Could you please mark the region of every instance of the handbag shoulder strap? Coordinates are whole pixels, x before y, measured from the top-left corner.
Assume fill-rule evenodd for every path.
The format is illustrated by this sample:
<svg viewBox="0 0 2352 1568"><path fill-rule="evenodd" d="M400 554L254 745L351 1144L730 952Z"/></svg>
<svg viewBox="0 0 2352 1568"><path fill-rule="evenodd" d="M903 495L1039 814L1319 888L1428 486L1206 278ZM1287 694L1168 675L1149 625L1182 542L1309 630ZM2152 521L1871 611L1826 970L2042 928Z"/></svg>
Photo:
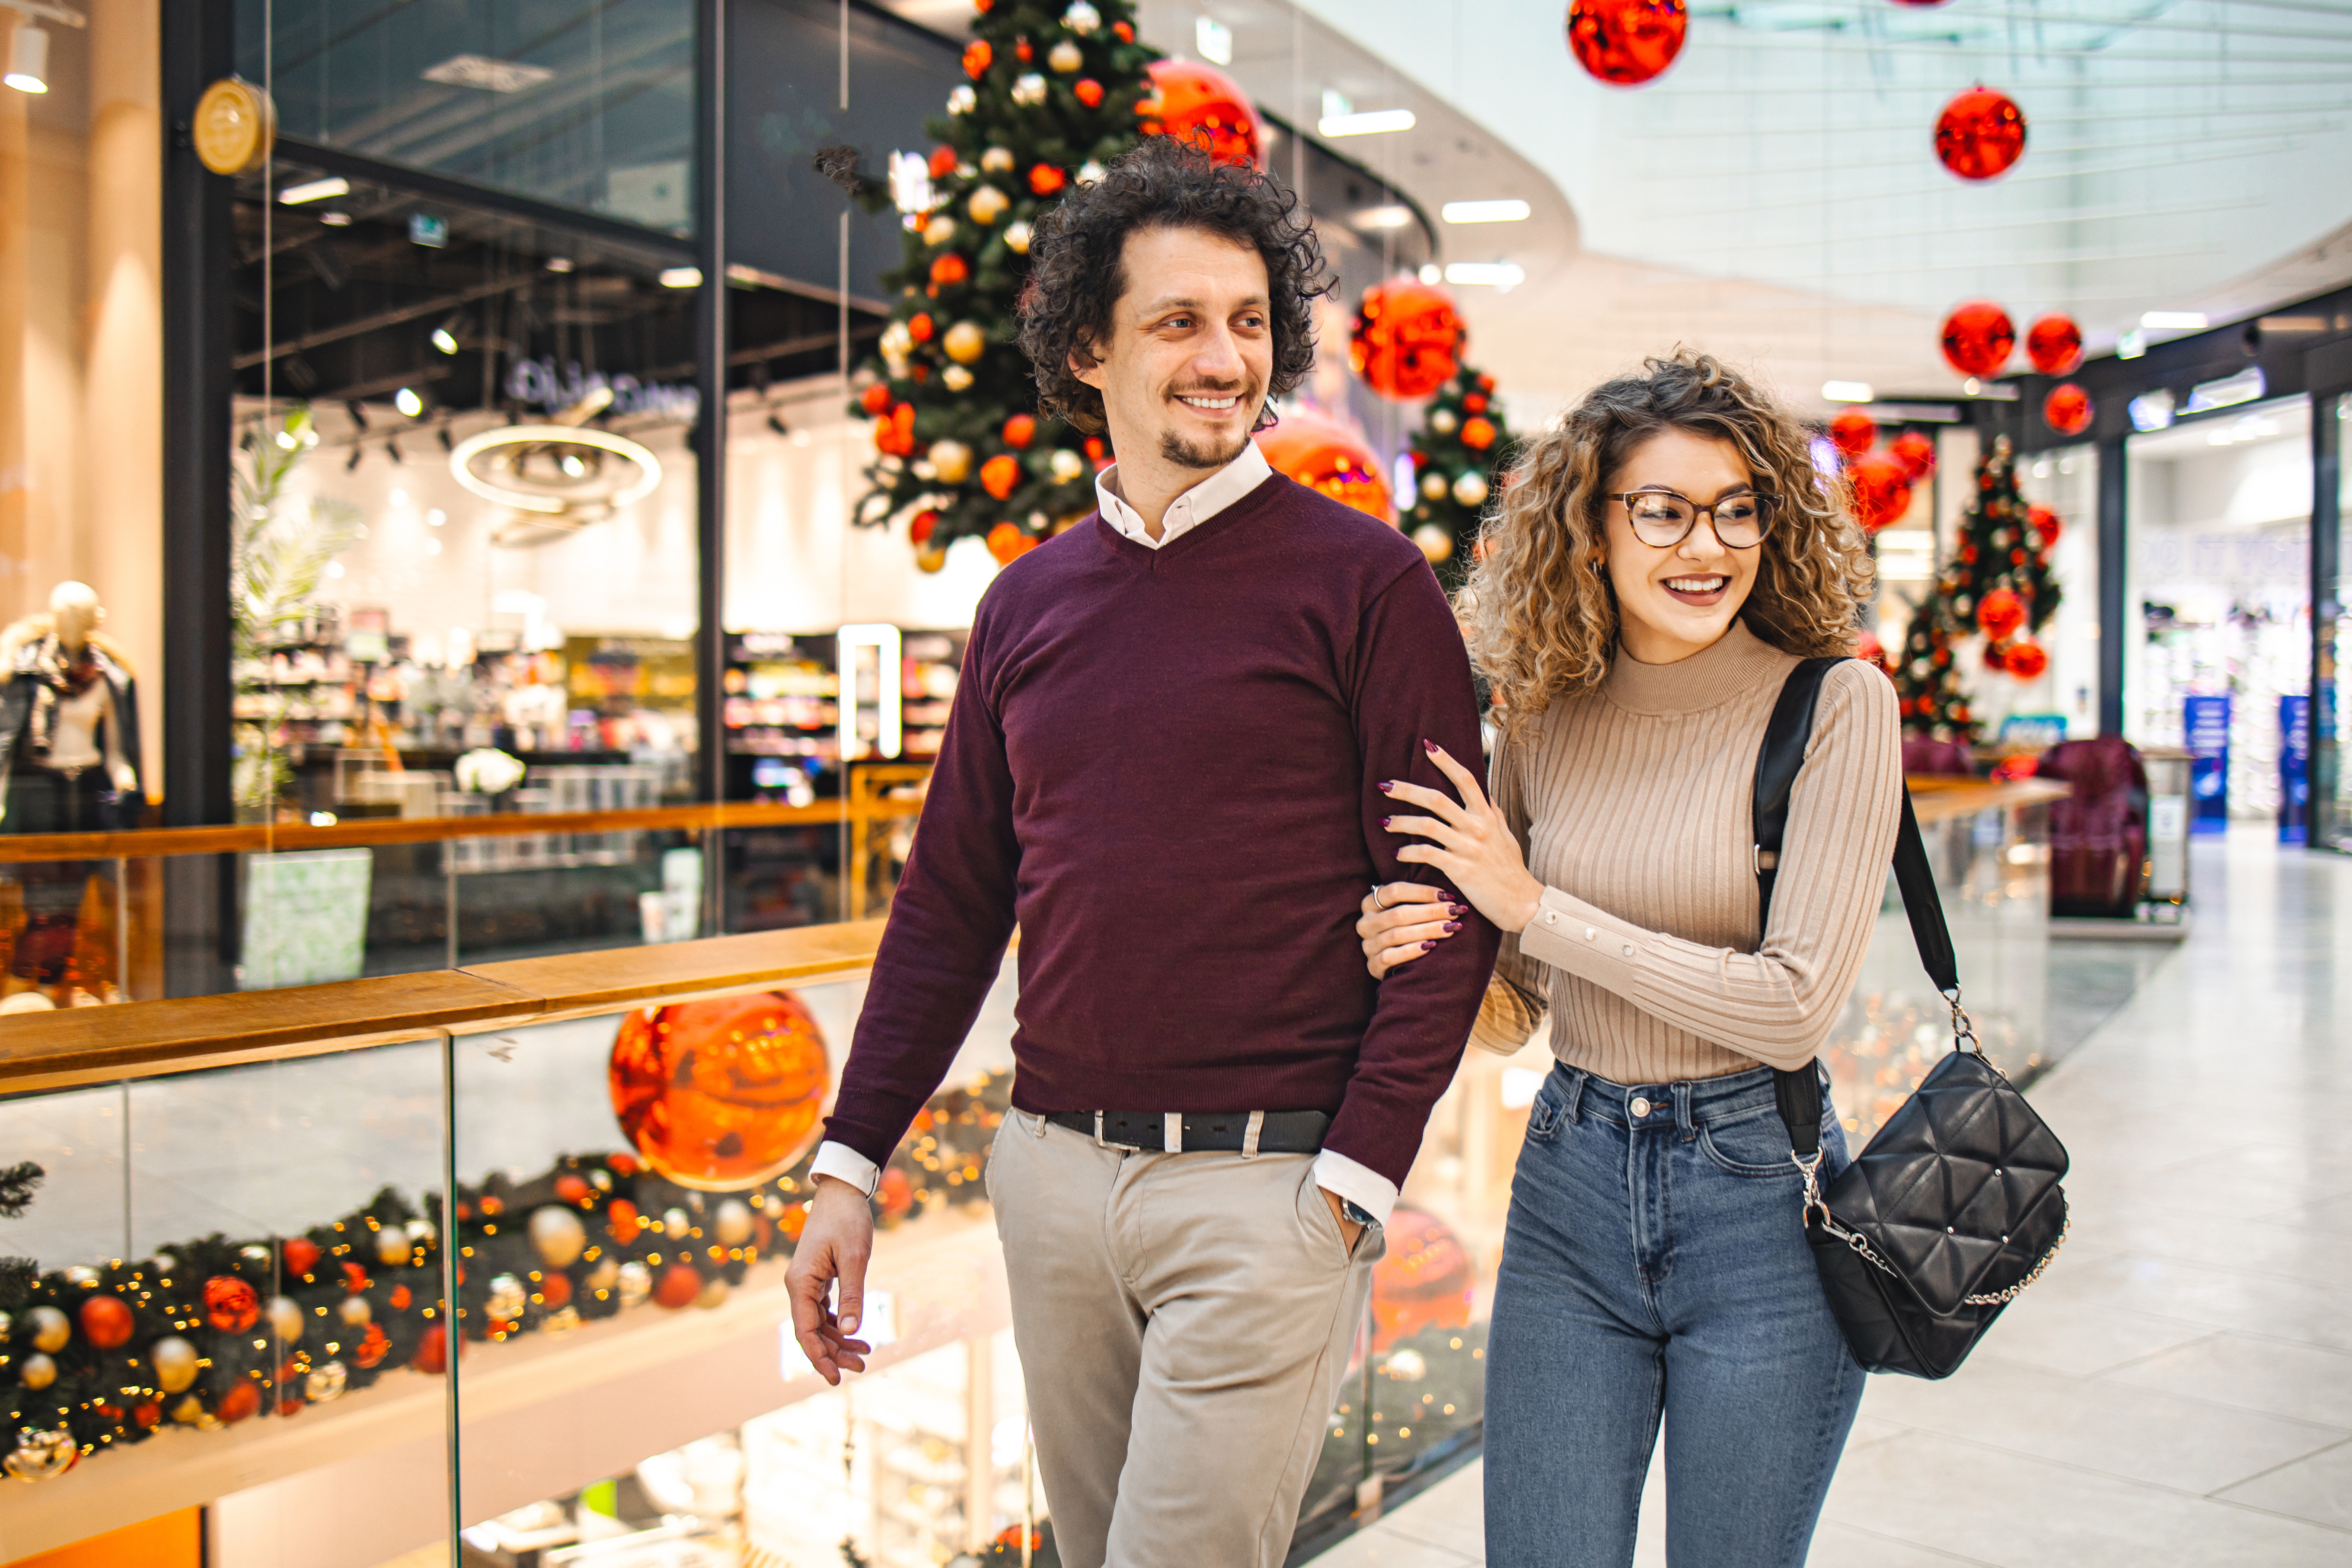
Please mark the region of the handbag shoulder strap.
<svg viewBox="0 0 2352 1568"><path fill-rule="evenodd" d="M1835 658L1808 658L1789 673L1770 717L1758 759L1753 789L1754 858L1759 888L1759 931L1767 928L1794 783L1803 763L1821 689L1829 670L1843 660ZM1906 784L1902 791L1899 826L1893 858L1894 869L1922 963L1939 993L1951 998L1958 989L1956 957ZM1817 1066L1811 1064L1800 1071L1775 1069L1775 1099L1797 1154L1808 1160L1818 1153L1822 1089Z"/></svg>

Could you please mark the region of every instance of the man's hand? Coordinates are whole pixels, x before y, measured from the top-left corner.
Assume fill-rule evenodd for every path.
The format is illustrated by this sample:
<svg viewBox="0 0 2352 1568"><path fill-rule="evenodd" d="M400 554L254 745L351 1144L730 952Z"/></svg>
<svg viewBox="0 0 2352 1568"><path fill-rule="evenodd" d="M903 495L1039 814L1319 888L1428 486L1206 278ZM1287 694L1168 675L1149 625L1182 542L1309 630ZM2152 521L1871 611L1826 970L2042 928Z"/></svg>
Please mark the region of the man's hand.
<svg viewBox="0 0 2352 1568"><path fill-rule="evenodd" d="M863 1371L870 1345L852 1337L862 1319L864 1280L873 1245L873 1218L866 1197L848 1184L822 1175L788 1272L787 1287L796 1342L828 1384L838 1386L843 1370ZM831 1285L839 1280L838 1312L826 1305Z"/></svg>
<svg viewBox="0 0 2352 1568"><path fill-rule="evenodd" d="M1318 1187L1318 1191L1329 1207L1345 1240L1349 1253L1352 1253L1364 1227L1360 1224L1347 1217L1343 1209L1343 1200L1329 1189Z"/></svg>

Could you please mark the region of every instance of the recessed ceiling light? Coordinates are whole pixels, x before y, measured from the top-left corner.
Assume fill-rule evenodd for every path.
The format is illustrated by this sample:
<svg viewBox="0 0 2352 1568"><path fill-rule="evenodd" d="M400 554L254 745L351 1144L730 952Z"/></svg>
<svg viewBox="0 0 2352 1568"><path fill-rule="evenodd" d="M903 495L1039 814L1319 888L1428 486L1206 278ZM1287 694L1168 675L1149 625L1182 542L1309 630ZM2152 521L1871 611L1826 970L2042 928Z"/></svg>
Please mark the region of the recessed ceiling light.
<svg viewBox="0 0 2352 1568"><path fill-rule="evenodd" d="M1318 122L1318 132L1325 137L1334 137L1401 132L1412 129L1417 123L1412 110L1399 109L1323 116Z"/></svg>
<svg viewBox="0 0 2352 1568"><path fill-rule="evenodd" d="M568 273L573 270L574 263L571 258L559 256L548 258L544 263L545 270L555 273Z"/></svg>
<svg viewBox="0 0 2352 1568"><path fill-rule="evenodd" d="M1526 272L1518 264L1507 262L1485 263L1457 262L1448 264L1444 270L1444 281L1454 285L1493 287L1506 290L1525 281Z"/></svg>
<svg viewBox="0 0 2352 1568"><path fill-rule="evenodd" d="M349 226L353 220L349 213L339 210L321 211L318 216L318 220L321 225L329 226Z"/></svg>
<svg viewBox="0 0 2352 1568"><path fill-rule="evenodd" d="M299 205L349 194L351 188L349 181L341 176L331 176L286 187L280 193L278 198L281 205Z"/></svg>
<svg viewBox="0 0 2352 1568"><path fill-rule="evenodd" d="M28 22L16 26L12 37L8 70L0 80L17 90L37 95L49 91L47 82L48 36L45 30Z"/></svg>
<svg viewBox="0 0 2352 1568"><path fill-rule="evenodd" d="M2140 324L2144 329L2159 330L2202 330L2208 327L2208 318L2203 312L2176 311L2149 311L2143 314Z"/></svg>
<svg viewBox="0 0 2352 1568"><path fill-rule="evenodd" d="M1496 199L1451 202L1444 204L1442 209L1443 219L1449 224L1471 224L1522 221L1531 216L1531 207L1526 201L1515 199Z"/></svg>
<svg viewBox="0 0 2352 1568"><path fill-rule="evenodd" d="M394 395L394 402L398 411L410 418L415 418L423 412L424 405L421 396L412 388L402 386Z"/></svg>
<svg viewBox="0 0 2352 1568"><path fill-rule="evenodd" d="M702 275L698 267L687 266L666 268L660 273L658 280L663 287L673 289L691 289L699 287L702 281Z"/></svg>
<svg viewBox="0 0 2352 1568"><path fill-rule="evenodd" d="M1822 384L1822 396L1830 401L1865 404L1874 401L1874 393L1870 384L1857 381L1830 380Z"/></svg>
<svg viewBox="0 0 2352 1568"><path fill-rule="evenodd" d="M1379 230L1399 229L1408 226L1413 218L1411 209L1400 204L1391 204L1361 211L1353 220L1359 226Z"/></svg>

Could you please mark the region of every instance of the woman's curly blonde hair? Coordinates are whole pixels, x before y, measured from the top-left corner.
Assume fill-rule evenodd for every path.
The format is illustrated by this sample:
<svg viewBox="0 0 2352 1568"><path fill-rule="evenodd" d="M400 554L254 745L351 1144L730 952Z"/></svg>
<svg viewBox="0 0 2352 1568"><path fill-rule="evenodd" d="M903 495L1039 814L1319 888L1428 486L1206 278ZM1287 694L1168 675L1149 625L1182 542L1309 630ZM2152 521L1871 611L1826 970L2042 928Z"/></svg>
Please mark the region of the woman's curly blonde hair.
<svg viewBox="0 0 2352 1568"><path fill-rule="evenodd" d="M1621 616L1605 564L1607 483L1640 443L1669 428L1730 440L1738 447L1759 489L1782 498L1761 544L1757 577L1740 615L1761 640L1799 657L1852 654L1861 610L1875 574L1861 532L1850 518L1843 484L1823 476L1812 462L1808 431L1769 395L1710 355L1679 349L1593 389L1574 409L1531 439L1520 453L1519 474L1481 533L1480 556L1457 602L1474 659L1491 686L1507 731L1517 733L1558 698L1590 688L1604 677L1617 647Z"/></svg>

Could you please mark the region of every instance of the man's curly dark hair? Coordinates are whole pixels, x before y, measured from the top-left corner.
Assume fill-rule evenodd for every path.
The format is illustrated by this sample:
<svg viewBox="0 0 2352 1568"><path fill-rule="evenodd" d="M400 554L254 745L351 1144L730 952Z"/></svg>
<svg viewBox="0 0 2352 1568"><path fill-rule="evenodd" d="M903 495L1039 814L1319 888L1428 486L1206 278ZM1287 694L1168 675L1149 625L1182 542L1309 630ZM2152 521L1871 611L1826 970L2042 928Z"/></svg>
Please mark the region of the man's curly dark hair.
<svg viewBox="0 0 2352 1568"><path fill-rule="evenodd" d="M1116 304L1126 289L1123 248L1129 235L1162 228L1195 228L1222 236L1258 252L1267 269L1273 353L1268 398L1286 395L1305 379L1316 358L1312 301L1336 288L1311 224L1295 195L1265 174L1245 166L1213 163L1203 149L1159 134L1115 161L1101 179L1082 187L1037 219L1030 246L1030 274L1021 300L1019 342L1033 364L1042 408L1085 433L1098 434L1106 427L1102 395L1073 374L1070 361L1111 334ZM1262 409L1257 426L1272 423Z"/></svg>

